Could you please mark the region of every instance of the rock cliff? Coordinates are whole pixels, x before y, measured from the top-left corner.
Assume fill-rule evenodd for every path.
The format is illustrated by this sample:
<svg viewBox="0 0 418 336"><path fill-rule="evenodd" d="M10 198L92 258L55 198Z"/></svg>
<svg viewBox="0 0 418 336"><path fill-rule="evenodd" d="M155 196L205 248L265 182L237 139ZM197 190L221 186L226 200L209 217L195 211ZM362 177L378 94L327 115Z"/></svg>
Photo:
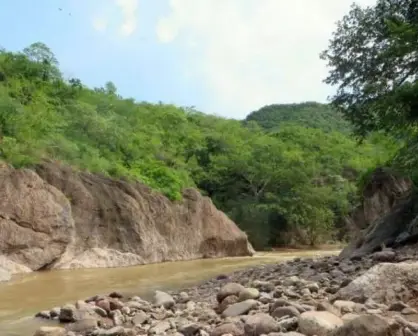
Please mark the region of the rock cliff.
<svg viewBox="0 0 418 336"><path fill-rule="evenodd" d="M340 257L350 257L370 253L380 249L383 245L388 246L403 244L412 239L418 232L417 222L418 220L418 197L412 192L413 186L411 179L398 176L383 168L379 168L374 171L364 188L363 195L363 199L361 204L346 221L347 225L352 233L353 238L349 245L341 252Z"/></svg>
<svg viewBox="0 0 418 336"><path fill-rule="evenodd" d="M204 197L195 189L186 189L183 193L183 200L179 202L172 202L162 195L139 183L131 183L98 175L75 171L71 168L47 161L33 170L12 168L4 163L0 167L0 268L16 273L46 269L82 268L127 266L148 263L199 258L252 255L254 251L248 241L246 235L221 211L217 210L209 198Z"/></svg>

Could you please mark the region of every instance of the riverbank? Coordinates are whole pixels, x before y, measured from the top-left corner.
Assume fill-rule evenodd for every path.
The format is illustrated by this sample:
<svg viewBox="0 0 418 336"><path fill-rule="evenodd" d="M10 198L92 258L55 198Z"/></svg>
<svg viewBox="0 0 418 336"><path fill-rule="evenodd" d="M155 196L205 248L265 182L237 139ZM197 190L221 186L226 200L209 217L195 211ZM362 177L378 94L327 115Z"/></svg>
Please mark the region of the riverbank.
<svg viewBox="0 0 418 336"><path fill-rule="evenodd" d="M342 250L347 244L348 243L344 243L340 242L342 243L323 244L315 245L316 246L306 245L294 245L279 247L275 247L271 248L271 251L276 252L308 251L335 251Z"/></svg>
<svg viewBox="0 0 418 336"><path fill-rule="evenodd" d="M314 257L335 254L339 251L288 251L282 252L257 253L251 257L241 257L179 261L119 268L102 268L63 270L56 270L15 275L10 282L0 283L0 335L15 336L32 336L37 329L48 321L32 318L37 312L67 303L73 303L82 298L86 298L99 293L105 294L114 291L120 292L126 297L137 295L151 300L155 290L170 291L193 286L221 274L229 274L233 272L263 264L275 264L298 257Z"/></svg>
<svg viewBox="0 0 418 336"><path fill-rule="evenodd" d="M36 336L65 335L81 335L120 336L147 335L221 336L227 334L238 336L246 335L257 336L274 333L291 336L304 335L308 336L381 335L413 335L418 332L417 291L415 287L418 283L418 260L416 248L404 248L398 251L386 250L357 260L340 260L335 256L316 258L295 258L287 262L257 266L229 274L221 274L196 286L170 292L157 291L149 301L136 296L125 296L115 292L105 296L99 295L41 313L37 316L64 322L64 326L50 326L37 332Z"/></svg>

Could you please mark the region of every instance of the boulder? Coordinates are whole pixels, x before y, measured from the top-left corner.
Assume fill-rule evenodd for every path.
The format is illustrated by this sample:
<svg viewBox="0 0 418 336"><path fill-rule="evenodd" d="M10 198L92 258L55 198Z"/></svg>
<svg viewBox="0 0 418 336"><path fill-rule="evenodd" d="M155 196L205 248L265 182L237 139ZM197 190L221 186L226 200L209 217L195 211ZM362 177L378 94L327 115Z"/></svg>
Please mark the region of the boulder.
<svg viewBox="0 0 418 336"><path fill-rule="evenodd" d="M331 331L343 325L343 321L337 316L329 312L325 311L309 311L302 313L299 317L299 331L303 334L307 336L325 336Z"/></svg>
<svg viewBox="0 0 418 336"><path fill-rule="evenodd" d="M418 284L418 262L403 262L401 263L381 263L374 266L363 274L352 281L345 287L341 288L336 294L334 299L355 301L360 298L365 299L372 299L380 303L390 304L399 300L405 302L414 297L415 288Z"/></svg>
<svg viewBox="0 0 418 336"><path fill-rule="evenodd" d="M234 336L242 336L244 333L244 329L235 323L224 323L217 326L210 332L210 336L220 336L228 334Z"/></svg>
<svg viewBox="0 0 418 336"><path fill-rule="evenodd" d="M258 305L258 301L251 299L249 299L244 301L235 303L231 305L223 311L222 316L227 317L237 316L245 314Z"/></svg>
<svg viewBox="0 0 418 336"><path fill-rule="evenodd" d="M268 334L273 332L277 332L279 330L279 326L275 319L269 315L264 313L258 313L248 317L245 321L244 329L245 331L245 335L252 336L259 336L264 334Z"/></svg>
<svg viewBox="0 0 418 336"><path fill-rule="evenodd" d="M232 282L231 282L224 285L217 294L217 298L218 302L222 302L225 298L229 296L234 295L238 297L240 292L244 290L246 288L240 284Z"/></svg>
<svg viewBox="0 0 418 336"><path fill-rule="evenodd" d="M160 291L156 290L154 296L154 301L155 305L159 306L163 306L164 308L168 309L174 306L175 302L173 297L169 294L162 291Z"/></svg>
<svg viewBox="0 0 418 336"><path fill-rule="evenodd" d="M347 322L342 326L332 331L329 336L391 336L403 336L402 329L401 331L400 327L394 324L390 324L383 318L379 316L375 315L362 315Z"/></svg>

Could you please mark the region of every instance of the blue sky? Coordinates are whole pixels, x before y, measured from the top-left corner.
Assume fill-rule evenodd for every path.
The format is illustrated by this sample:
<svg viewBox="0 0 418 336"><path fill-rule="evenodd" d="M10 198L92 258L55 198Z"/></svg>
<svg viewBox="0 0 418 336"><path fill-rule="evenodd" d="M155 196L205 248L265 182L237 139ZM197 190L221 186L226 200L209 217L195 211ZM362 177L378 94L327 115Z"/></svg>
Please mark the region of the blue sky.
<svg viewBox="0 0 418 336"><path fill-rule="evenodd" d="M325 65L317 55L325 48L337 21L348 11L351 0L102 0L12 0L0 0L0 45L9 50L19 50L37 41L46 43L57 56L65 76L79 78L88 86L100 86L110 79L115 83L121 95L154 102L160 101L185 106L194 106L203 112L241 119L250 112L266 104L297 102L311 100L324 102L333 89L321 82L327 73ZM363 5L373 4L375 0L358 0Z"/></svg>

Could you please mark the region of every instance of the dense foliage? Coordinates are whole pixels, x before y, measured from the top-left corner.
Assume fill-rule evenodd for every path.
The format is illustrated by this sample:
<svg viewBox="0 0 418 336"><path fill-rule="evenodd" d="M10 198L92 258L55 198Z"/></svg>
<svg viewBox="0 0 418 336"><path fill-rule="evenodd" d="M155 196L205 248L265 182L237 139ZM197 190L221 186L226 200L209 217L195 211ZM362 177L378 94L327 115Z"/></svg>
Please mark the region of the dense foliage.
<svg viewBox="0 0 418 336"><path fill-rule="evenodd" d="M172 199L179 199L183 187L198 187L247 232L256 248L291 243L317 243L322 239L329 238L338 219L348 212L355 200L357 176L378 164L386 161L397 147L383 135L373 134L361 145L338 130L343 123L339 121L335 131L323 127L327 122L323 120L330 114L326 107L318 121L318 127L307 127L306 118L272 127L268 133L254 121L241 122L204 114L189 108L180 108L172 105L141 102L121 97L113 83L107 82L104 87L91 89L86 87L77 79L64 79L58 68L58 62L48 47L41 43L36 43L20 52L10 52L3 49L0 53L0 114L1 158L17 166L30 166L45 158L62 161L74 167L113 176L140 180L165 194ZM271 118L276 123L277 119L271 115L258 120L265 128ZM321 110L321 105L303 104L301 110L312 109Z"/></svg>
<svg viewBox="0 0 418 336"><path fill-rule="evenodd" d="M411 175L418 182L417 160L418 156L418 136L417 132L418 106L418 2L414 0L378 0L375 6L364 8L354 4L350 12L339 21L329 46L322 54L322 58L326 60L331 70L325 82L337 86L338 90L332 100L332 105L352 121L357 134L361 137L375 131L383 131L397 138L403 147L392 163Z"/></svg>
<svg viewBox="0 0 418 336"><path fill-rule="evenodd" d="M418 2L414 0L378 0L375 6L364 8L357 5L353 5L350 12L339 21L328 49L323 52L321 57L327 61L331 71L325 82L338 86L338 90L332 100L332 105L345 115L353 124L357 134L362 137L374 131L383 131L397 138L403 147L392 163L417 179L417 168L418 138L417 134L418 106Z"/></svg>
<svg viewBox="0 0 418 336"><path fill-rule="evenodd" d="M246 117L245 122L251 121L255 121L261 126L267 130L276 130L285 123L294 123L305 126L320 129L326 132L337 131L348 134L352 131L352 127L348 120L344 119L342 114L336 111L329 105L315 102L304 102L306 103L292 104L274 104L263 107L258 110L251 113Z"/></svg>

